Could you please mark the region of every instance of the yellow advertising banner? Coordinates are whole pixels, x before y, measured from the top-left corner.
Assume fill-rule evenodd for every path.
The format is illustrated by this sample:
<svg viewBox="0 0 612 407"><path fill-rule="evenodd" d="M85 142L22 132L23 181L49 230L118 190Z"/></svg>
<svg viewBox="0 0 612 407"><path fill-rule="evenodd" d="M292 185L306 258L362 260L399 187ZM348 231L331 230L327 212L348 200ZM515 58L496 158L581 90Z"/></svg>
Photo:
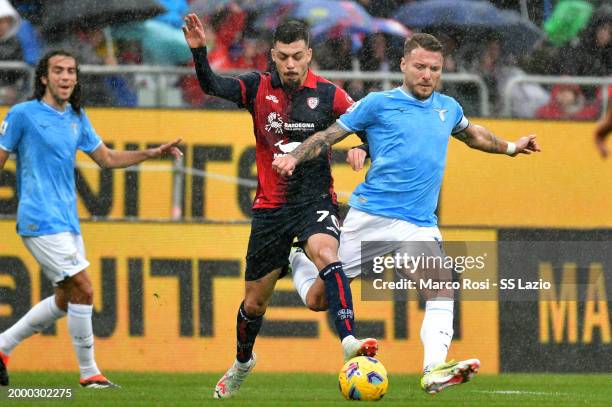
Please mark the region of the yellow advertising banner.
<svg viewBox="0 0 612 407"><path fill-rule="evenodd" d="M536 133L543 153L528 157L523 155L513 159L507 156L486 154L469 148L457 140L450 141L446 172L440 199L440 224L451 226L595 228L612 226L612 166L597 155L592 138L594 122L561 122L475 119L474 123L482 124L502 138L514 140L523 135ZM185 175L182 213L186 219L202 219L218 221L248 221L254 189L252 184L256 177L252 120L248 113L241 111L153 110L119 109L89 109L88 113L95 128L107 143L118 149L138 149L179 137L183 138L186 168L194 168ZM79 155L79 212L82 217L150 219L169 219L173 213L172 200L173 176L170 160L148 162L139 166L141 171L99 170L85 155ZM347 148L361 143L355 135L334 146L333 173L340 201L346 202L351 191L364 177L364 172L356 173L344 162ZM16 209L14 162L9 162L5 171L0 171L0 214L12 215ZM7 108L0 108L0 114L5 114Z"/></svg>
<svg viewBox="0 0 612 407"><path fill-rule="evenodd" d="M83 222L83 234L95 290L94 323L97 361L102 368L131 371L222 371L232 362L235 352L235 331L236 311L243 296L244 259L250 226L242 224L220 224L133 222ZM259 357L258 371L292 371L337 372L342 364L341 346L326 313L314 313L303 306L289 278L279 281L256 346ZM422 366L422 349L420 334L423 311L418 302L364 301L360 298L359 281L354 281L353 292L358 332L375 334L380 339L380 358L391 373L418 373ZM53 292L50 284L41 274L39 267L14 231L14 222L3 220L0 226L0 331L11 325L33 305ZM483 372L494 373L499 371L498 305L496 301L462 301L458 307L456 332L449 358L480 357ZM11 370L77 370L65 318L54 327L23 342L12 354ZM446 240L496 241L496 232L489 230L443 229Z"/></svg>

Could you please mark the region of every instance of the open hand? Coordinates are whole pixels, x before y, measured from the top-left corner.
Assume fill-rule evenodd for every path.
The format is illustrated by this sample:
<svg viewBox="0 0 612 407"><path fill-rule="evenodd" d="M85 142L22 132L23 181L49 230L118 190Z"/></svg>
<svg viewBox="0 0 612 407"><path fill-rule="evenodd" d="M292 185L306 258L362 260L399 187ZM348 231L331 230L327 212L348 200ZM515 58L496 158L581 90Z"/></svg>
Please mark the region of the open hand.
<svg viewBox="0 0 612 407"><path fill-rule="evenodd" d="M185 24L182 28L186 41L190 48L198 48L206 46L206 39L203 25L199 18L193 13L189 13L184 19Z"/></svg>
<svg viewBox="0 0 612 407"><path fill-rule="evenodd" d="M179 138L173 141L152 149L152 157L156 158L163 157L169 154L173 155L177 160L184 155L178 147L178 146L183 139Z"/></svg>
<svg viewBox="0 0 612 407"><path fill-rule="evenodd" d="M530 154L534 152L540 152L541 150L536 140L536 135L528 135L521 138L515 142L516 148L515 153L511 155L514 157L519 154Z"/></svg>

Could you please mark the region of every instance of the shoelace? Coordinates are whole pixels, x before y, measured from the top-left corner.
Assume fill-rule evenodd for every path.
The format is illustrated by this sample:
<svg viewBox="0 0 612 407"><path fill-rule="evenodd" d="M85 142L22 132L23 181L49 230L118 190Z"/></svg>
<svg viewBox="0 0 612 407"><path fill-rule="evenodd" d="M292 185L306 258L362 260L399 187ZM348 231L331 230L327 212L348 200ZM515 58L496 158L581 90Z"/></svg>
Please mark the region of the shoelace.
<svg viewBox="0 0 612 407"><path fill-rule="evenodd" d="M233 368L229 373L228 371L227 377L229 386L233 390L239 387L246 378L247 375L249 371L248 369L244 370L239 368Z"/></svg>

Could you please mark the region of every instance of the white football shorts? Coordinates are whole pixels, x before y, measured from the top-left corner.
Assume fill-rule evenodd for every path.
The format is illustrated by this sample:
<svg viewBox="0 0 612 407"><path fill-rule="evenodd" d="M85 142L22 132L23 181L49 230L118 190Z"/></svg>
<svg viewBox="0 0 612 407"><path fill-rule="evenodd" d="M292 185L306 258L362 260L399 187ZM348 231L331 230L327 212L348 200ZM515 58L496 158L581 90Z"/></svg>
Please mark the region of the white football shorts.
<svg viewBox="0 0 612 407"><path fill-rule="evenodd" d="M371 261L374 257L383 256L389 253L395 252L402 248L401 242L414 242L443 241L438 227L421 227L403 220L374 215L359 210L351 207L341 227L339 254L340 259L343 265L343 270L348 278L354 278L361 274L362 259L365 262ZM362 253L362 241L379 242L375 245L370 245L372 253Z"/></svg>
<svg viewBox="0 0 612 407"><path fill-rule="evenodd" d="M24 236L22 239L27 248L40 265L44 273L52 282L55 287L60 282L86 269L90 264L85 257L85 252L83 240L81 235L68 232L63 232L56 234L28 237Z"/></svg>

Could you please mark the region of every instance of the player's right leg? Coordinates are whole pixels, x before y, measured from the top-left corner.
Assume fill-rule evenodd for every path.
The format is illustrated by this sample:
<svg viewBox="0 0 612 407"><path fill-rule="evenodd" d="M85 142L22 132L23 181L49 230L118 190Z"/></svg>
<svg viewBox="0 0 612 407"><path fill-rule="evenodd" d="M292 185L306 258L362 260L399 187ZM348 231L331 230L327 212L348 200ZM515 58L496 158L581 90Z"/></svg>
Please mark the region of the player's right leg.
<svg viewBox="0 0 612 407"><path fill-rule="evenodd" d="M17 322L0 335L0 385L9 385L9 380L7 367L12 350L21 342L34 334L39 332L51 325L58 319L66 315L66 303L61 295L57 295L56 289L56 295L48 297L37 304ZM55 285L67 276L64 271L63 259L58 251L57 234L48 236L30 237L23 237L24 244L40 265L45 275ZM73 267L69 262L68 266Z"/></svg>
<svg viewBox="0 0 612 407"><path fill-rule="evenodd" d="M213 394L213 398L229 398L235 395L244 381L255 365L254 343L263 322L263 316L266 310L277 280L285 275L288 269L288 258L291 246L291 237L283 232L286 220L284 218L285 211L284 208L254 209L246 260L245 283L245 297L237 312L237 345L236 358L232 365L217 383Z"/></svg>
<svg viewBox="0 0 612 407"><path fill-rule="evenodd" d="M9 378L7 368L10 354L17 345L29 337L45 329L52 324L58 319L66 315L66 312L59 307L56 303L55 296L50 296L38 303L19 320L0 335L0 385L5 386L9 384Z"/></svg>

